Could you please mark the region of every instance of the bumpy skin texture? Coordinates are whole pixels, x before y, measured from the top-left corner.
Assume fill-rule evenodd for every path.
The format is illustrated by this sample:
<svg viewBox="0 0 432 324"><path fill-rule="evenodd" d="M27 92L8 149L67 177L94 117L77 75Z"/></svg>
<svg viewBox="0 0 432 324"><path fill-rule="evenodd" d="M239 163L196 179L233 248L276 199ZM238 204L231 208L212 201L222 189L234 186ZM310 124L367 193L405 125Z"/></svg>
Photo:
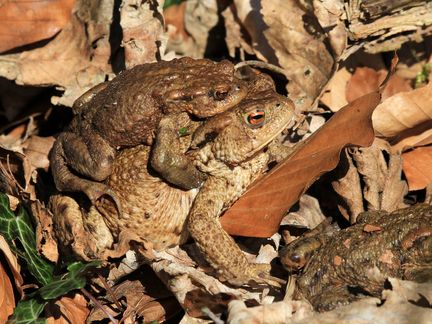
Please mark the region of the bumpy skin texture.
<svg viewBox="0 0 432 324"><path fill-rule="evenodd" d="M97 203L97 210L93 205L88 211L84 211L72 198L62 195L55 195L50 198L50 207L53 212L53 219L56 236L62 245L66 248L71 248L74 254L85 260L100 259L105 260L112 252L117 253L115 243L121 243L122 239L132 239L138 242L151 242L155 250L162 250L185 242L189 235L186 229L186 219L198 189L186 191L172 187L158 177L148 172L147 167L150 148L144 145L139 145L135 147L124 149L116 156L113 166L113 171L108 180L108 184L115 193L122 204L123 211L120 216L111 200L102 197Z"/></svg>
<svg viewBox="0 0 432 324"><path fill-rule="evenodd" d="M209 263L216 269L223 278L234 284L244 284L252 281L258 283L273 283L268 274L268 265L256 264L250 264L235 242L222 228L218 219L222 212L230 207L235 200L239 198L246 188L264 172L271 157L268 152L263 151L277 135L287 128L294 115L294 108L292 102L271 90L265 90L251 93L234 109L213 117L195 131L191 146L198 148L190 154L197 168L209 176L196 198L188 218L188 229L198 246ZM254 119L257 115L263 117Z"/></svg>
<svg viewBox="0 0 432 324"><path fill-rule="evenodd" d="M289 269L294 270L291 263L296 260L295 255L305 255L307 250L313 250L319 247L312 255L309 262L297 280L299 290L312 304L319 311L328 310L340 305L346 304L358 298L353 292L362 292L375 296L379 296L384 287L385 278L394 277L419 281L432 280L432 207L427 205L419 205L390 213L382 212L367 212L361 215L357 224L341 231L332 236L324 234L316 237L296 240L281 251L281 261ZM371 224L375 227L364 227Z"/></svg>
<svg viewBox="0 0 432 324"><path fill-rule="evenodd" d="M172 120L179 112L185 112L197 117L209 117L231 108L246 96L247 88L244 82L235 78L233 65L228 60L217 63L209 60L201 59L182 58L171 61L140 65L123 72L110 82L99 85L78 99L73 108L75 116L67 130L58 136L51 154L51 165L56 187L61 191L83 191L93 202L105 194L116 197L110 188L100 182L108 177L112 171L112 164L118 148L135 146L141 144L152 144L156 133L171 134L179 130L165 129L159 125L163 116L170 116L171 122L162 123L168 128L173 126ZM186 157L173 159L171 155L179 153L173 142L156 141L159 148L152 158L152 166L169 181L185 189L199 187L204 180L203 175L194 168ZM166 147L171 147L167 154Z"/></svg>

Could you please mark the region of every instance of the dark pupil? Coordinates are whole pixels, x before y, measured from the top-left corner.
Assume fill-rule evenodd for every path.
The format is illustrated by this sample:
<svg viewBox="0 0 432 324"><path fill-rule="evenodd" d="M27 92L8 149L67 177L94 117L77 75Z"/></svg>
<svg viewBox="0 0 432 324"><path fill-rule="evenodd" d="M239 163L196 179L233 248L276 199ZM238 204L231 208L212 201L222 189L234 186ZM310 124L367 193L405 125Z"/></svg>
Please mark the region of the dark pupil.
<svg viewBox="0 0 432 324"><path fill-rule="evenodd" d="M264 117L265 116L261 113L256 113L258 114L252 114L248 116L248 121L252 124L257 124L261 122L262 122L262 121Z"/></svg>
<svg viewBox="0 0 432 324"><path fill-rule="evenodd" d="M295 254L290 256L291 261L295 262L299 262L301 258L300 257L298 254Z"/></svg>
<svg viewBox="0 0 432 324"><path fill-rule="evenodd" d="M215 91L213 97L217 100L222 100L226 98L228 94L228 92L224 91L226 92Z"/></svg>

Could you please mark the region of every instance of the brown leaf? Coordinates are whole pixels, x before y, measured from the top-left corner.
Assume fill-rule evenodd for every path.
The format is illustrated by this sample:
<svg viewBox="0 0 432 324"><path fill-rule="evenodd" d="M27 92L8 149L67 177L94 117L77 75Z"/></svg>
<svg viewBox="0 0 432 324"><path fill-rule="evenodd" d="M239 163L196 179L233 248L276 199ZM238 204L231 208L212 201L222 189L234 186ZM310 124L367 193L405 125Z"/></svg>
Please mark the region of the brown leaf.
<svg viewBox="0 0 432 324"><path fill-rule="evenodd" d="M2 1L0 8L0 21L3 21L0 25L0 52L33 43L53 36L65 26L69 21L76 0L35 1L22 1Z"/></svg>
<svg viewBox="0 0 432 324"><path fill-rule="evenodd" d="M57 36L44 46L27 51L0 56L0 74L11 80L15 80L17 84L43 86L56 85L66 90L61 98L53 97L52 102L71 106L75 99L91 87L104 81L112 70L109 63L110 51L109 35L113 9L108 3L96 2L90 2L86 5L82 5L83 1L79 1L81 5L77 5L77 10L73 12L70 20L63 28Z"/></svg>
<svg viewBox="0 0 432 324"><path fill-rule="evenodd" d="M257 181L221 218L222 225L227 232L234 235L265 237L273 235L276 231L284 214L298 199L303 192L323 173L332 169L337 165L342 148L348 145L368 146L373 142L374 134L371 123L371 114L380 101L380 95L378 91L360 98L338 111L329 121L297 148L293 154L270 171L268 175Z"/></svg>
<svg viewBox="0 0 432 324"><path fill-rule="evenodd" d="M310 108L315 100L319 95L333 73L334 59L331 52L326 45L327 36L319 26L317 29L316 17L296 1L277 0L273 1L262 1L259 6L251 6L240 0L234 1L235 9L231 9L236 15L235 19L241 23L243 33L247 35L251 47L258 58L262 60L282 67L288 80L287 91L299 110L304 111Z"/></svg>
<svg viewBox="0 0 432 324"><path fill-rule="evenodd" d="M122 28L122 34L121 45L124 49L126 67L130 68L136 65L155 61L158 54L163 32L162 14L159 10L157 5L153 5L152 2L141 2L138 6L136 0L123 0L120 9L120 24Z"/></svg>
<svg viewBox="0 0 432 324"><path fill-rule="evenodd" d="M85 323L90 311L88 307L87 302L83 295L77 293L73 298L63 296L59 300L55 302L55 306L49 304L46 308L47 313L52 315L47 318L47 324L58 324L81 323Z"/></svg>
<svg viewBox="0 0 432 324"><path fill-rule="evenodd" d="M15 307L15 301L13 288L10 279L5 270L2 264L0 262L0 323L6 323L8 317L12 314Z"/></svg>
<svg viewBox="0 0 432 324"><path fill-rule="evenodd" d="M418 147L413 150L406 152L402 154L403 162L403 170L408 181L409 190L418 190L423 189L429 185L432 181L432 146L425 147Z"/></svg>
<svg viewBox="0 0 432 324"><path fill-rule="evenodd" d="M375 130L385 137L398 137L397 141L410 136L414 136L413 132L418 134L422 131L430 129L432 122L432 83L427 84L429 85L407 92L399 93L390 97L385 100L378 106L373 115L373 122Z"/></svg>
<svg viewBox="0 0 432 324"><path fill-rule="evenodd" d="M41 168L47 171L49 166L49 162L48 155L55 140L54 136L46 137L40 137L34 135L29 138L25 143L26 147L24 151L28 160L29 160L31 164L34 169Z"/></svg>
<svg viewBox="0 0 432 324"><path fill-rule="evenodd" d="M18 291L21 295L23 295L23 291L22 286L24 282L20 272L21 270L18 260L14 253L12 253L8 244L4 238L4 237L0 235L0 250L3 254L8 264L10 270L14 278L15 286Z"/></svg>
<svg viewBox="0 0 432 324"><path fill-rule="evenodd" d="M36 225L36 246L37 250L41 252L42 255L52 262L57 263L59 255L57 244L53 230L53 223L52 216L47 208L44 207L39 200L37 200L30 203L31 212L35 221Z"/></svg>
<svg viewBox="0 0 432 324"><path fill-rule="evenodd" d="M378 88L378 87L385 78L388 72L382 69L378 71L368 67L362 67L356 69L350 80L347 82L346 91L346 98L349 103L360 97ZM412 90L409 82L397 75L393 75L389 80L382 94L382 98L385 99L390 97L400 92L406 92Z"/></svg>
<svg viewBox="0 0 432 324"><path fill-rule="evenodd" d="M319 100L328 107L334 112L345 106L348 102L345 94L347 83L351 78L351 73L344 67L336 72L327 85L324 93Z"/></svg>

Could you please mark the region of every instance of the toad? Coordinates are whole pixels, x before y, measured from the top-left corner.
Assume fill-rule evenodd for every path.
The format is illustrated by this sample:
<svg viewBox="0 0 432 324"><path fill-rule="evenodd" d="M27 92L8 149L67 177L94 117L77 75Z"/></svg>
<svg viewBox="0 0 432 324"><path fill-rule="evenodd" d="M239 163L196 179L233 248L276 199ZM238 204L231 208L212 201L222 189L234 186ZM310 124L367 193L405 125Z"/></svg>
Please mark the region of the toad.
<svg viewBox="0 0 432 324"><path fill-rule="evenodd" d="M223 61L218 63L205 59L185 58L140 65L121 73L111 81L97 86L85 94L75 102L73 107L74 117L67 129L59 135L53 147L50 159L52 171L56 187L61 191L83 191L93 203L104 195L111 196L119 207L119 203L111 188L102 182L111 174L113 162L119 148L132 147L141 144L152 145L156 130L160 125L158 133L164 139L179 130L168 129L173 125L172 119L159 125L163 116L172 116L184 112L199 118L204 118L215 115L232 107L238 103L246 96L247 90L245 83L234 77L234 67L229 61ZM184 189L198 188L206 177L190 163L186 157L181 155L174 136L170 141L157 141L158 148L151 158L152 166L168 181Z"/></svg>
<svg viewBox="0 0 432 324"><path fill-rule="evenodd" d="M123 215L119 216L110 200L103 197L98 203L98 208L109 231L117 238L124 232L132 232L145 240L155 240L159 249L183 241L176 238L189 232L205 257L223 278L234 284L245 284L251 282L277 284L269 274L269 265L250 263L235 242L221 227L218 218L246 189L251 183L265 172L274 152L279 153L286 150L272 141L293 121L294 109L292 102L266 86L257 86L255 91L234 108L211 118L198 125L189 125L193 135L187 155L198 170L206 174L208 178L200 189L185 216L186 202L191 202L191 196L177 196L176 200L168 201L167 194L168 187L162 187L160 180L156 181L151 180L149 173L143 170L146 162L140 148L125 149L115 160L113 172L106 183L119 197L124 208ZM81 223L92 231L100 231L103 226L95 225L93 216L70 221L75 225ZM72 226L59 225L57 230L64 241L75 239L75 247L79 244L76 237L66 233ZM53 203L56 222L65 222L66 218L58 215L68 209L60 203ZM91 220L91 226L85 223ZM88 249L82 248L85 254ZM176 234L169 236L168 232Z"/></svg>
<svg viewBox="0 0 432 324"><path fill-rule="evenodd" d="M363 294L379 297L384 287L384 283L388 277L395 277L409 280L422 281L432 280L432 206L419 205L395 211L391 213L374 211L361 214L357 224L333 234L325 233L298 239L285 247L280 253L281 262L290 272L301 269L297 282L300 293L307 298L318 311L329 310L337 306L349 303L357 299Z"/></svg>

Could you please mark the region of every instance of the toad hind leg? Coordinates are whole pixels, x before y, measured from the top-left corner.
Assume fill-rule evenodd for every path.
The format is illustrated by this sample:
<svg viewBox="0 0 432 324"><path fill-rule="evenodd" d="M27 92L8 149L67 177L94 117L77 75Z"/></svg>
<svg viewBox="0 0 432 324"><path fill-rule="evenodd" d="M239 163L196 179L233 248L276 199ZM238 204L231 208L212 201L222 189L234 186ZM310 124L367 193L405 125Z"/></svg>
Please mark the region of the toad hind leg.
<svg viewBox="0 0 432 324"><path fill-rule="evenodd" d="M76 135L72 133L66 132L59 135L51 151L50 162L55 184L58 190L63 191L76 192L83 191L94 204L101 196L106 195L110 197L116 205L117 209L121 214L121 207L118 199L115 193L106 185L96 181L101 181L110 175L115 152L106 142L101 139L97 140L98 136L92 137L92 144L90 148ZM95 181L88 180L80 177L71 172L70 167L84 176L94 179ZM104 152L108 152L108 154L100 154L101 150L91 151L96 146L101 144Z"/></svg>
<svg viewBox="0 0 432 324"><path fill-rule="evenodd" d="M206 182L196 198L188 219L188 229L196 243L208 262L226 279L232 284L237 285L245 284L250 282L265 283L275 286L279 286L278 278L274 278L269 275L270 265L264 264L255 264L249 263L245 256L230 235L225 232L221 226L218 218L223 209L224 201L220 196L218 189L228 187L224 179L211 177Z"/></svg>

